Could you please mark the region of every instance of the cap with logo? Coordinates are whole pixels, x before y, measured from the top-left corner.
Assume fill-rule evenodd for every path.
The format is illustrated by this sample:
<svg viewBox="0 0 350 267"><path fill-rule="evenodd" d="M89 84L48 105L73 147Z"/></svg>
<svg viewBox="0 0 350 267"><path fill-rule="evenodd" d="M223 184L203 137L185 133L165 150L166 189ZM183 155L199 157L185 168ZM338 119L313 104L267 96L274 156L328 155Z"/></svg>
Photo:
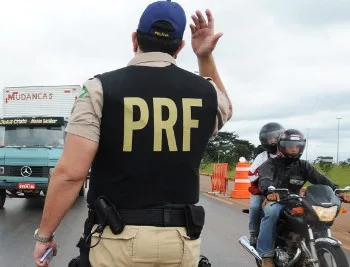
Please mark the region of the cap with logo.
<svg viewBox="0 0 350 267"><path fill-rule="evenodd" d="M160 37L172 39L182 39L185 30L186 24L186 16L184 11L182 7L177 3L176 3L169 0L165 1L160 1L154 2L148 5L141 16L138 27L139 31ZM166 21L172 25L173 30L161 29L153 26L155 23L161 21Z"/></svg>

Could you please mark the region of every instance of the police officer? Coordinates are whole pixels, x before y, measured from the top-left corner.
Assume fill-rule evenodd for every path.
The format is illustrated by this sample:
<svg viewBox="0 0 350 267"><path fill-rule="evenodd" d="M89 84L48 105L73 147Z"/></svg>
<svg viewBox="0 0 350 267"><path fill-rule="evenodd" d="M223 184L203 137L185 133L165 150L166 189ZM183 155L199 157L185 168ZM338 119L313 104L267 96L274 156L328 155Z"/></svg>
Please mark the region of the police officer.
<svg viewBox="0 0 350 267"><path fill-rule="evenodd" d="M210 11L206 10L207 21L199 10L192 17L193 22L190 26L192 37L192 49L197 57L200 76L177 67L175 59L184 46L183 35L186 25L185 12L179 4L169 1L158 1L147 6L139 21L137 31L132 34L132 43L135 56L126 67L95 76L84 84L82 93L74 105L67 131L64 151L52 175L40 226L35 232L36 243L34 257L37 266L48 266L37 261L50 246L56 254L56 244L53 235L61 220L75 201L76 197L91 166L90 184L87 199L89 210L82 237L79 242L81 266L170 266L198 266L200 247L200 236L204 221L204 209L196 204L199 200L199 165L209 139L214 136L231 117L232 111L231 104L216 67L212 53L222 33L214 34L214 20Z"/></svg>

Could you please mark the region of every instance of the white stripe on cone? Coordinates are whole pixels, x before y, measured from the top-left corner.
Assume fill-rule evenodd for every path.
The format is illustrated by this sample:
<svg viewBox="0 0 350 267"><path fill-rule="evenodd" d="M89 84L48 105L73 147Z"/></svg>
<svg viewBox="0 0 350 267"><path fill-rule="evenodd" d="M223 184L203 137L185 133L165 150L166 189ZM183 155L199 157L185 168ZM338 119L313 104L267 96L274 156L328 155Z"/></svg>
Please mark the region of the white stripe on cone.
<svg viewBox="0 0 350 267"><path fill-rule="evenodd" d="M249 167L238 167L237 166L236 171L249 171Z"/></svg>
<svg viewBox="0 0 350 267"><path fill-rule="evenodd" d="M235 183L250 183L250 180L248 179L235 179L235 181L234 179Z"/></svg>

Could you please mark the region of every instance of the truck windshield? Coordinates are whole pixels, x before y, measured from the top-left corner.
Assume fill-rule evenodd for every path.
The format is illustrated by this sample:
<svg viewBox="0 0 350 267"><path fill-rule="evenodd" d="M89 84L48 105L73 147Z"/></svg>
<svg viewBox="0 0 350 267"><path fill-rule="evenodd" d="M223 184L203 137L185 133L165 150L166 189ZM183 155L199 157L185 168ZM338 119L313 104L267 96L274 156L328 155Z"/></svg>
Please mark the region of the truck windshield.
<svg viewBox="0 0 350 267"><path fill-rule="evenodd" d="M1 145L6 146L14 146L37 147L63 147L64 143L64 126L58 127L52 127L48 128L44 127L35 127L31 128L27 127L6 127L4 131L4 129L0 129L0 133L2 133L3 140ZM1 128L5 127L0 127Z"/></svg>

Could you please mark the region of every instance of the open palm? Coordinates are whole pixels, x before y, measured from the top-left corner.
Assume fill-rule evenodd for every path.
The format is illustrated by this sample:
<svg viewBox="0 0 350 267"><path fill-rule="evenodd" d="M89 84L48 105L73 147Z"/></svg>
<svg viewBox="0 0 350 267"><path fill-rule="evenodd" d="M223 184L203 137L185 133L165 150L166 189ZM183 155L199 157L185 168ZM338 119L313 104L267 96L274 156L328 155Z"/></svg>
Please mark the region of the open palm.
<svg viewBox="0 0 350 267"><path fill-rule="evenodd" d="M206 15L208 20L208 24L204 18L204 17L200 11L196 11L196 14L191 16L194 23L190 25L192 35L192 39L191 41L193 50L197 57L203 57L207 56L211 54L215 48L218 41L223 34L221 33L214 35L214 19L210 11L211 10L206 10Z"/></svg>

